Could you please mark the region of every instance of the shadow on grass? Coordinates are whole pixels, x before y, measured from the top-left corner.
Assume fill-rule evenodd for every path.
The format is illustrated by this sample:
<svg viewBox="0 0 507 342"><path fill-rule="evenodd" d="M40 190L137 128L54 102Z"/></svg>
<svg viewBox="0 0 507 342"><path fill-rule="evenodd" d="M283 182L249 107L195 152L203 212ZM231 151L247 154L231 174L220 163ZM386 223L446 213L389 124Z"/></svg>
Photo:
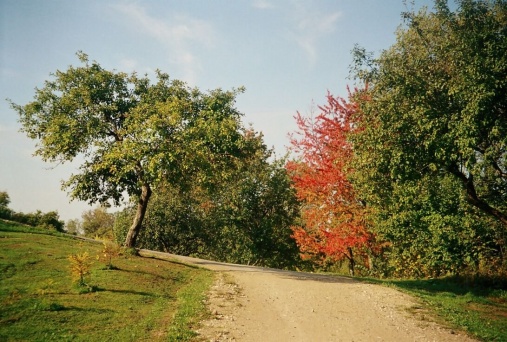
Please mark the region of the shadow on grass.
<svg viewBox="0 0 507 342"><path fill-rule="evenodd" d="M499 277L471 276L451 276L437 279L395 280L390 280L384 281L382 280L368 279L368 281L374 283L391 284L403 289L414 292L438 293L450 293L458 296L462 296L470 293L478 297L492 297L500 291L507 291L507 278Z"/></svg>
<svg viewBox="0 0 507 342"><path fill-rule="evenodd" d="M177 277L167 276L162 275L147 271L142 270L122 269L118 269L116 271L118 272L122 272L138 274L140 275L152 277L155 279L165 281L172 281L176 282L180 280Z"/></svg>
<svg viewBox="0 0 507 342"><path fill-rule="evenodd" d="M91 313L112 313L115 311L111 309L95 308L85 308L74 306L65 306L54 303L53 303L49 305L49 307L44 311L73 311Z"/></svg>
<svg viewBox="0 0 507 342"><path fill-rule="evenodd" d="M131 290L125 290L109 289L105 289L102 291L106 291L108 292L124 294L135 295L150 297L161 297L161 295L159 294L152 293L148 292Z"/></svg>
<svg viewBox="0 0 507 342"><path fill-rule="evenodd" d="M79 293L79 294L83 294L99 292L107 292L123 294L134 295L144 296L151 297L160 297L161 295L149 292L140 291L132 290L128 290L112 289L104 288L93 285L94 286L91 286L83 287Z"/></svg>
<svg viewBox="0 0 507 342"><path fill-rule="evenodd" d="M99 269L102 271L118 271L122 269L114 265L106 265Z"/></svg>

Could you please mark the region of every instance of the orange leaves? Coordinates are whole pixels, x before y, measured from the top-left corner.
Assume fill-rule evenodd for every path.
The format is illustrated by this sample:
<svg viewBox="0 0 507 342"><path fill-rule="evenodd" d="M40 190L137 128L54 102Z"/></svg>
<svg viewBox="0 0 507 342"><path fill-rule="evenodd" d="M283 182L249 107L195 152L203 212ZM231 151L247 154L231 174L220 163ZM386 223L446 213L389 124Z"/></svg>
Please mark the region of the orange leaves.
<svg viewBox="0 0 507 342"><path fill-rule="evenodd" d="M293 228L293 235L303 255L323 256L336 260L344 259L349 248L365 246L371 238L364 224L364 207L357 198L352 185L347 177L349 171L348 164L352 157L353 148L347 137L354 132L354 119L358 110L356 103L327 94L327 104L317 107L322 111L315 117L305 117L298 113L295 117L299 130L291 136L292 151L297 155L297 159L287 163L287 169L292 179L298 198L303 202L302 213L303 225ZM349 98L353 97L349 92Z"/></svg>

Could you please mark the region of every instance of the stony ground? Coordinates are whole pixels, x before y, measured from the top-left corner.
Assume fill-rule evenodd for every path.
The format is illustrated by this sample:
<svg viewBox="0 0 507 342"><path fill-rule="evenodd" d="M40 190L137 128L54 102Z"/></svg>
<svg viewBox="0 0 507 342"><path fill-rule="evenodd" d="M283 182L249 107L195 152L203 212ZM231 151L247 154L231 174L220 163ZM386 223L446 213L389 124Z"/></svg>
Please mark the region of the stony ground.
<svg viewBox="0 0 507 342"><path fill-rule="evenodd" d="M361 283L347 278L285 271L246 266L226 264L184 257L170 256L181 261L217 271L216 280L209 293L207 303L212 314L210 319L202 323L199 332L202 340L209 341L456 341L474 341L466 336L436 323L432 318L413 298L394 289L377 285Z"/></svg>

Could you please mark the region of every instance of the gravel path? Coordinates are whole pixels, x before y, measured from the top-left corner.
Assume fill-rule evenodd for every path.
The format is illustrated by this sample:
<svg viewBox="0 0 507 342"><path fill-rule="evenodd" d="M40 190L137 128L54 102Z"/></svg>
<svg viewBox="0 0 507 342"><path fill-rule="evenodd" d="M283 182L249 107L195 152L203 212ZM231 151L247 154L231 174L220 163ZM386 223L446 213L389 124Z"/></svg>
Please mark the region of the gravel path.
<svg viewBox="0 0 507 342"><path fill-rule="evenodd" d="M394 289L372 284L367 284L343 277L293 272L256 267L221 263L155 252L142 251L149 254L171 259L217 271L217 276L208 296L207 304L212 313L212 317L203 323L199 332L203 340L212 341L400 341L474 341L468 337L435 323L413 298Z"/></svg>

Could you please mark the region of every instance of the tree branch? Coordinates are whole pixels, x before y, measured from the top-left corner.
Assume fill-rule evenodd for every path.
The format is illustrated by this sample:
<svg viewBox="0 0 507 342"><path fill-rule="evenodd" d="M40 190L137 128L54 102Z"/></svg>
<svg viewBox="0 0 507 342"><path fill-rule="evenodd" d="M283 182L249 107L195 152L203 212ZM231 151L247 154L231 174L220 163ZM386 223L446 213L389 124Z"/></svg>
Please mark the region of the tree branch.
<svg viewBox="0 0 507 342"><path fill-rule="evenodd" d="M452 165L448 167L448 171L459 179L462 183L467 193L467 198L470 204L474 205L476 207L487 214L496 218L502 222L507 227L507 215L497 209L490 206L489 204L479 197L475 188L474 179L471 173L468 176L461 172L456 164L452 164Z"/></svg>

